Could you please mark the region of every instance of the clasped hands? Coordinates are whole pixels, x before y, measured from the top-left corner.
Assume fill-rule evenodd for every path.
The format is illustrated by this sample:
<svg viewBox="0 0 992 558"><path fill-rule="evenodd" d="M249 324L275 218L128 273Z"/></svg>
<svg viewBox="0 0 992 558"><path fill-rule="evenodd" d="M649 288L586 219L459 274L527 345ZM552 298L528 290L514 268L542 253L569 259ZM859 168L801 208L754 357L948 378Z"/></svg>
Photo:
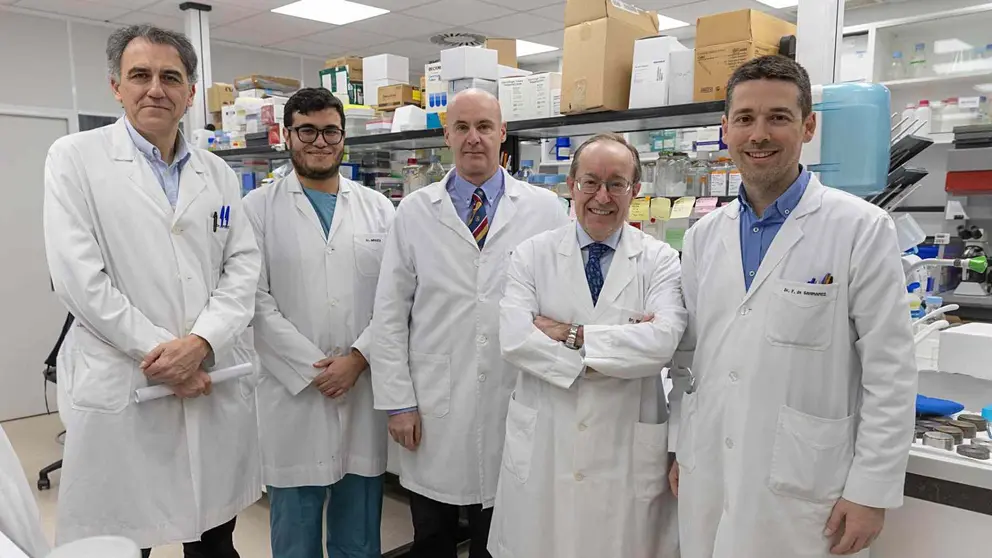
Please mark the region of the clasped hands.
<svg viewBox="0 0 992 558"><path fill-rule="evenodd" d="M347 393L356 383L360 375L368 366L368 362L359 350L353 348L348 355L327 357L313 364L314 368L321 370L311 384L325 396L331 398L337 398Z"/></svg>
<svg viewBox="0 0 992 558"><path fill-rule="evenodd" d="M200 395L210 395L212 388L211 379L202 366L203 360L209 355L211 348L208 342L199 336L192 334L160 344L147 354L140 364L140 368L148 379L169 386L179 398L194 398Z"/></svg>

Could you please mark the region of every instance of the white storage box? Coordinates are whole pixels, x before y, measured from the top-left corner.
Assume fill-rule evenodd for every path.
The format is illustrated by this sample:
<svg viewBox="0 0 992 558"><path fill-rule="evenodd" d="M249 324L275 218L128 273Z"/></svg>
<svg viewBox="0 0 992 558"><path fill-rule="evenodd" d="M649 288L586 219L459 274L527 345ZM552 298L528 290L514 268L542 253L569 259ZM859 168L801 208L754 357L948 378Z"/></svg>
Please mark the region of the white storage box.
<svg viewBox="0 0 992 558"><path fill-rule="evenodd" d="M498 85L497 81L475 78L448 80L448 96L449 100L455 96L459 92L471 88L480 89L489 92L498 97Z"/></svg>
<svg viewBox="0 0 992 558"><path fill-rule="evenodd" d="M694 69L695 63L695 49L672 51L669 56L669 68L668 75L670 79L668 87L668 105L688 104L693 102Z"/></svg>
<svg viewBox="0 0 992 558"><path fill-rule="evenodd" d="M532 119L545 118L558 115L558 109L555 99L556 95L560 103L561 74L556 72L548 72L522 77L504 78L499 81L499 97L503 118L507 122Z"/></svg>
<svg viewBox="0 0 992 558"><path fill-rule="evenodd" d="M448 101L448 89L447 82L443 80L440 61L435 61L425 65L425 91L423 92L425 99L425 109L428 114L446 112Z"/></svg>
<svg viewBox="0 0 992 558"><path fill-rule="evenodd" d="M992 369L988 364L992 359L992 324L986 323L974 322L948 328L940 332L939 355L938 353L939 370L946 373L961 374L985 380L992 380Z"/></svg>
<svg viewBox="0 0 992 558"><path fill-rule="evenodd" d="M394 111L391 127L391 132L395 133L398 132L414 130L422 130L426 129L427 123L427 113L419 107L415 106L402 106Z"/></svg>
<svg viewBox="0 0 992 558"><path fill-rule="evenodd" d="M629 102L630 109L664 106L668 104L668 87L669 57L671 52L688 50L676 38L667 36L645 38L637 40L634 45L633 64Z"/></svg>
<svg viewBox="0 0 992 558"><path fill-rule="evenodd" d="M498 57L498 51L474 47L459 47L452 49L441 50L442 79L449 81L472 78L494 81L499 80Z"/></svg>
<svg viewBox="0 0 992 558"><path fill-rule="evenodd" d="M499 79L507 78L512 77L519 77L528 76L533 74L533 72L526 70L521 69L514 67L499 65L498 68Z"/></svg>
<svg viewBox="0 0 992 558"><path fill-rule="evenodd" d="M409 59L405 57L389 54L381 54L363 58L363 82L365 83L383 80L393 80L399 83L409 84ZM367 87L365 91L366 98L375 98L374 96L369 97Z"/></svg>

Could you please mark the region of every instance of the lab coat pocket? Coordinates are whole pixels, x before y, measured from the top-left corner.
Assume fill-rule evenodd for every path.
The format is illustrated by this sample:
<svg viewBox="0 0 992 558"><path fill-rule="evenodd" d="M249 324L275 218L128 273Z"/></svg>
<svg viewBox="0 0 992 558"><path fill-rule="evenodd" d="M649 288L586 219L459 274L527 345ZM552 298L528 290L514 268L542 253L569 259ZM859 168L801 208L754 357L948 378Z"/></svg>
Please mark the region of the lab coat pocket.
<svg viewBox="0 0 992 558"><path fill-rule="evenodd" d="M450 365L450 357L446 355L439 355L420 353L410 351L410 369L419 411L424 415L440 418L444 417L449 413L451 390Z"/></svg>
<svg viewBox="0 0 992 558"><path fill-rule="evenodd" d="M133 359L101 340L81 326L76 326L73 342L73 370L68 391L73 408L82 411L118 414L127 406L133 391L133 374L138 364Z"/></svg>
<svg viewBox="0 0 992 558"><path fill-rule="evenodd" d="M814 502L832 502L841 497L854 456L854 415L841 419L828 419L812 416L783 405L780 410L773 448L768 484L769 488L777 494Z"/></svg>
<svg viewBox="0 0 992 558"><path fill-rule="evenodd" d="M668 424L647 424L638 422L634 424L633 440L632 463L635 493L636 498L642 500L653 500L663 493L668 485Z"/></svg>
<svg viewBox="0 0 992 558"><path fill-rule="evenodd" d="M529 477L532 462L534 441L537 417L537 410L528 407L516 401L515 395L511 395L507 417L505 442L503 454L503 466L521 483L526 483Z"/></svg>
<svg viewBox="0 0 992 558"><path fill-rule="evenodd" d="M824 350L830 347L832 342L835 306L839 286L835 284L813 284L779 281L772 286L775 291L768 308L768 318L766 322L766 339L773 345L819 350Z"/></svg>
<svg viewBox="0 0 992 558"><path fill-rule="evenodd" d="M680 472L691 473L695 467L695 461L694 434L696 417L695 416L698 396L695 392L691 394L685 394L681 397L678 424L676 447L676 459L680 468Z"/></svg>
<svg viewBox="0 0 992 558"><path fill-rule="evenodd" d="M386 233L369 233L367 234L357 234L353 235L356 266L360 274L367 277L378 277L383 255Z"/></svg>

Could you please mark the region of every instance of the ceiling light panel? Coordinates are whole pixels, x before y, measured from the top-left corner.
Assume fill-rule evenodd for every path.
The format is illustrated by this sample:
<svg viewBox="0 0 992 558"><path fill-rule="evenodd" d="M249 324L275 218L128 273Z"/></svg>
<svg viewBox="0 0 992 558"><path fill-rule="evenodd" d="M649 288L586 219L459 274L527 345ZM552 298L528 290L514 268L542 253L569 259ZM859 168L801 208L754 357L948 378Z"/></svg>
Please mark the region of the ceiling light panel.
<svg viewBox="0 0 992 558"><path fill-rule="evenodd" d="M344 0L301 0L272 10L275 13L337 25L344 25L358 21L364 20L388 13L387 10Z"/></svg>

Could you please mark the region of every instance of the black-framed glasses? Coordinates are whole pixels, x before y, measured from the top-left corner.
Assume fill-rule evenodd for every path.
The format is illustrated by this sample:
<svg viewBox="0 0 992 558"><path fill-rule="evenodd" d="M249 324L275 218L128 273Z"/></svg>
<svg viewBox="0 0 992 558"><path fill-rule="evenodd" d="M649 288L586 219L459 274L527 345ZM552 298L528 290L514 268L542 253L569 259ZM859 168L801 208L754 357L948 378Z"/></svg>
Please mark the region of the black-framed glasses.
<svg viewBox="0 0 992 558"><path fill-rule="evenodd" d="M625 179L614 179L605 182L591 177L585 177L579 180L579 188L582 193L591 194L595 194L599 192L600 188L605 185L609 194L618 196L625 195L630 192L633 184Z"/></svg>
<svg viewBox="0 0 992 558"><path fill-rule="evenodd" d="M344 132L340 128L334 127L319 129L312 126L302 126L298 127L290 127L289 129L295 132L301 141L308 144L312 144L316 142L318 136L322 135L325 142L329 145L335 145L341 142L344 138Z"/></svg>

